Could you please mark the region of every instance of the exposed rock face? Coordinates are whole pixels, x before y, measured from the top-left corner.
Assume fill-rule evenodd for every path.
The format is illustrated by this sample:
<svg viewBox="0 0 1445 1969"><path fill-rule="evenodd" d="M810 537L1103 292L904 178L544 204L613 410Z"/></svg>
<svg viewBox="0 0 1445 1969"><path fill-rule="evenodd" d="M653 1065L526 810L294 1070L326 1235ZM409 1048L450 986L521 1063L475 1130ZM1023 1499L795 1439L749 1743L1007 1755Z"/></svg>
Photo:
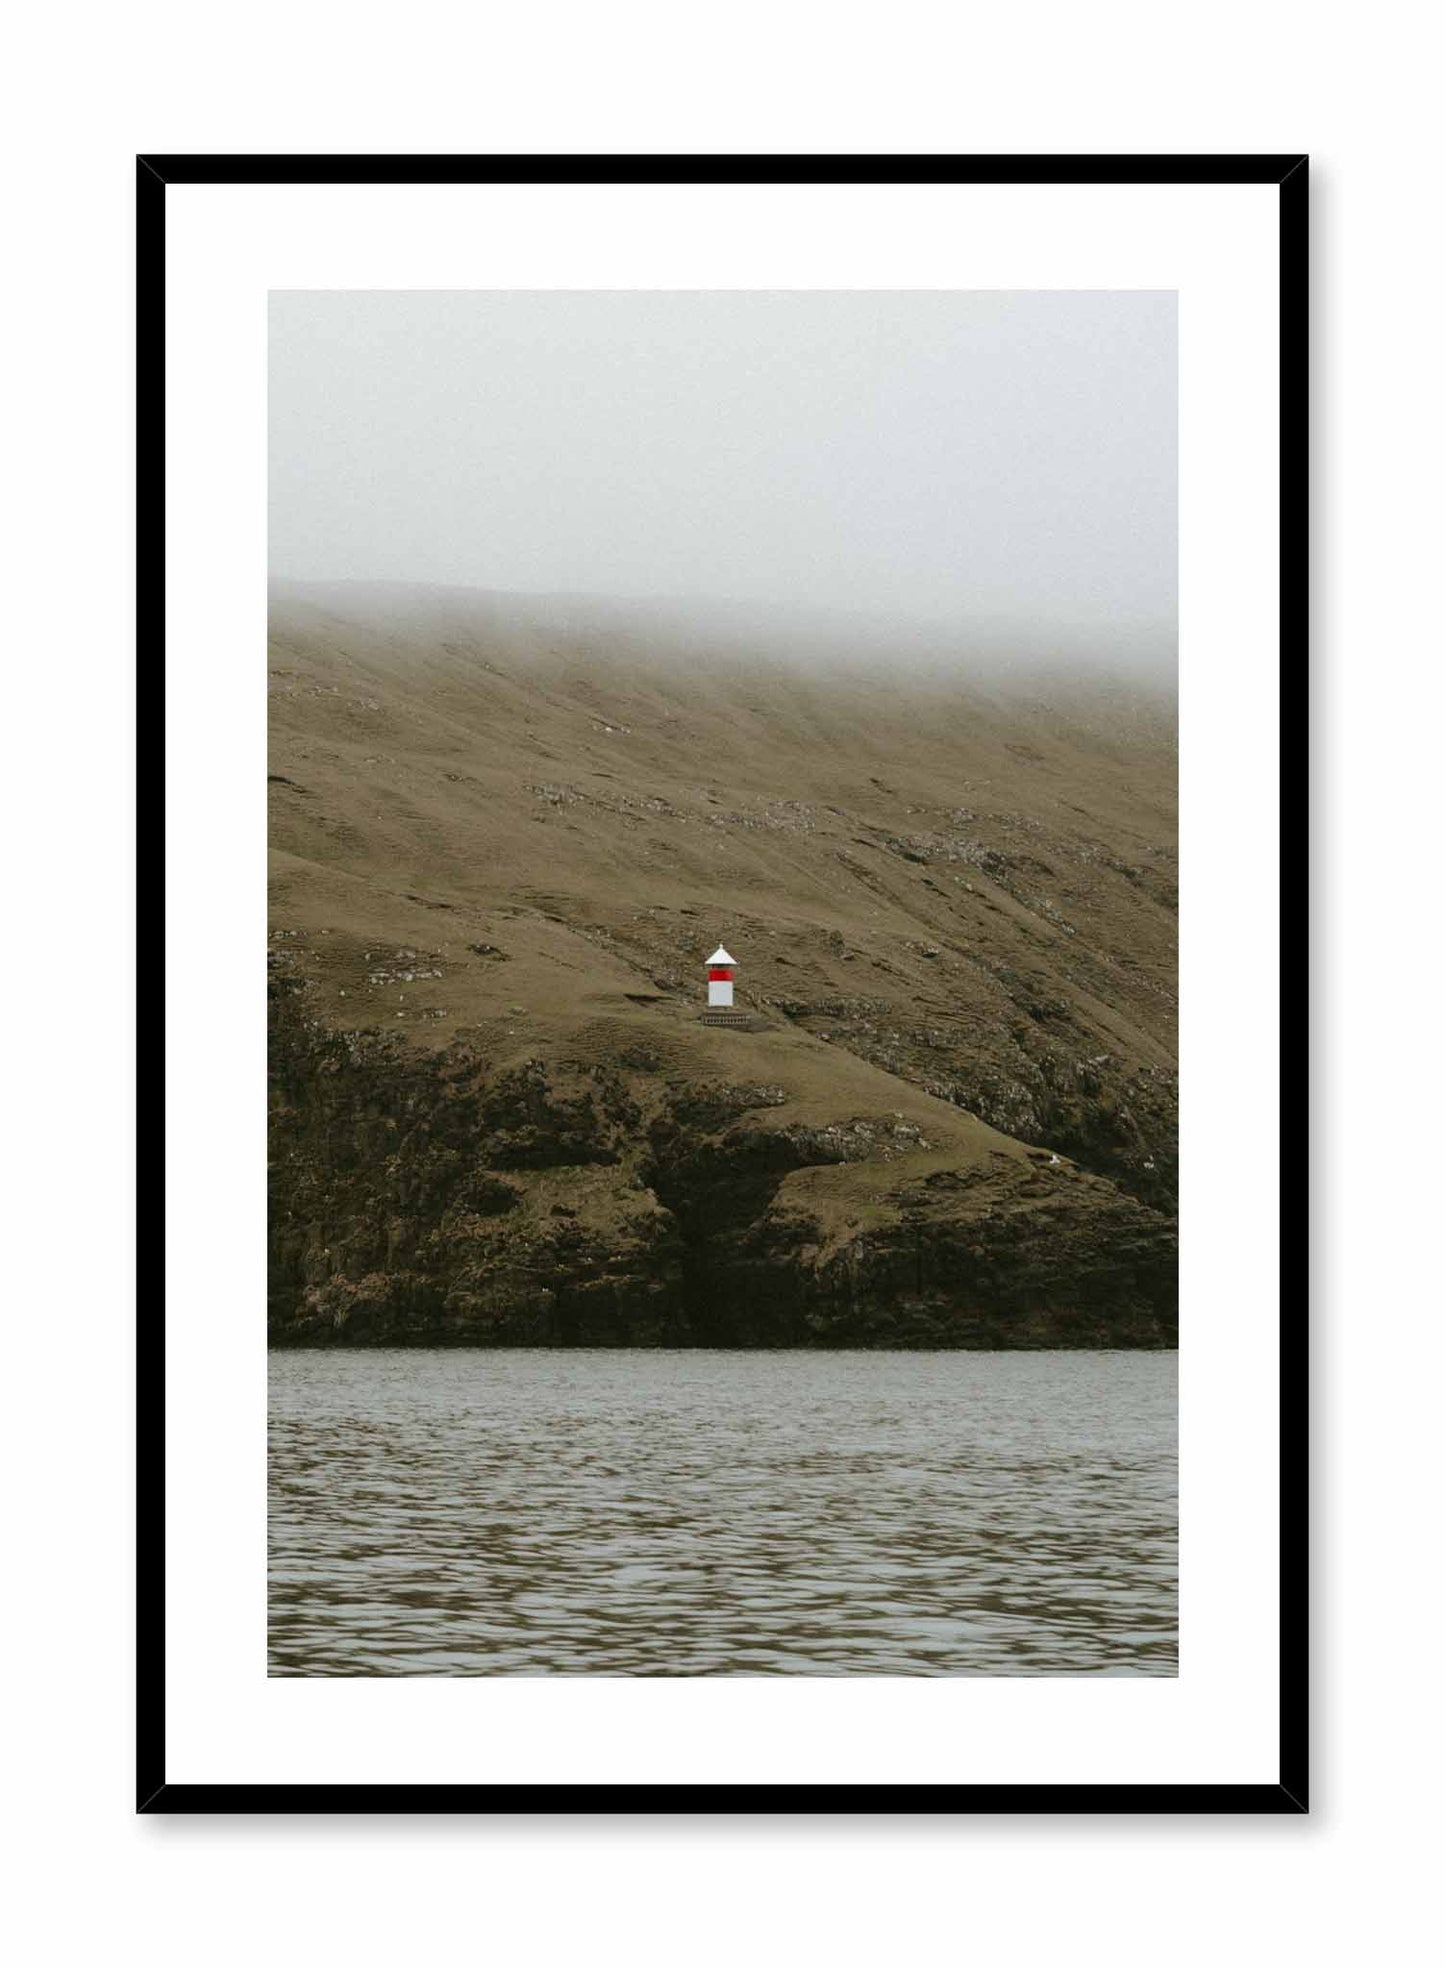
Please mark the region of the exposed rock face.
<svg viewBox="0 0 1445 1969"><path fill-rule="evenodd" d="M787 1119L788 1090L772 1083L680 1084L655 1070L534 1061L496 1071L467 1043L424 1054L387 1035L331 1032L312 1017L304 985L280 979L271 984L272 1097L270 1336L273 1344L1160 1346L1174 1343L1174 1238L1169 1220L1049 1152L980 1145L979 1153L942 1161L917 1123L862 1115L823 1125Z"/></svg>

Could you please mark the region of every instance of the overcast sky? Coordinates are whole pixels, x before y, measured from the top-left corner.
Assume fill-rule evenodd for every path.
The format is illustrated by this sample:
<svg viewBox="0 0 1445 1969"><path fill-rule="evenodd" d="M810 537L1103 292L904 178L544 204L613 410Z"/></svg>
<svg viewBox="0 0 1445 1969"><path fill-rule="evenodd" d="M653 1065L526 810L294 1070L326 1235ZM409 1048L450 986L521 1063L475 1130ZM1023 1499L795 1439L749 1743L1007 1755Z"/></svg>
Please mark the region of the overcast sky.
<svg viewBox="0 0 1445 1969"><path fill-rule="evenodd" d="M270 350L271 570L284 576L456 583L504 590L774 601L914 617L1009 621L1031 631L1173 649L1176 566L1176 307L1173 293L693 293L289 292L272 295Z"/></svg>

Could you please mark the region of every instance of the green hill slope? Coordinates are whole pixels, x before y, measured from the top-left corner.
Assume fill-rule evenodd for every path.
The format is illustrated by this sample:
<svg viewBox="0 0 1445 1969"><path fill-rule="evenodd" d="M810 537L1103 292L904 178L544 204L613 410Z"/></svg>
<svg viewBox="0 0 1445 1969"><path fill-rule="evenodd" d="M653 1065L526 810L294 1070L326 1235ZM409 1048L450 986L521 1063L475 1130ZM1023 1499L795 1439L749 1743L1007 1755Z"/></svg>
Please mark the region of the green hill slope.
<svg viewBox="0 0 1445 1969"><path fill-rule="evenodd" d="M359 586L274 591L269 660L274 1021L272 1338L282 1340L884 1342L942 1344L1159 1344L1171 1339L1176 1150L1173 707L1134 687L986 678L962 651L889 651L821 629L793 634L661 608ZM703 1027L704 959L721 938L738 959L738 999L768 1023L753 1033Z"/></svg>

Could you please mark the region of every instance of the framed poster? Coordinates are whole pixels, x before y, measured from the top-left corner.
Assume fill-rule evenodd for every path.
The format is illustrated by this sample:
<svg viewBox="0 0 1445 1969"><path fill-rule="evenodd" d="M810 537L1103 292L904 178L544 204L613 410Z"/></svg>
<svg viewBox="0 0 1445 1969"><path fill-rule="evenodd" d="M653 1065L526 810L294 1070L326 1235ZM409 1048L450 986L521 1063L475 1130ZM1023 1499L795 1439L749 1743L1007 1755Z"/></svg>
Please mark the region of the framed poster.
<svg viewBox="0 0 1445 1969"><path fill-rule="evenodd" d="M166 662L167 1310L140 1331L140 1810L1305 1811L1306 1306L1282 1255L1280 1113L1304 1073L1281 1028L1280 808L1302 766L1306 644L1306 160L1283 157L142 157L139 161L140 634Z"/></svg>

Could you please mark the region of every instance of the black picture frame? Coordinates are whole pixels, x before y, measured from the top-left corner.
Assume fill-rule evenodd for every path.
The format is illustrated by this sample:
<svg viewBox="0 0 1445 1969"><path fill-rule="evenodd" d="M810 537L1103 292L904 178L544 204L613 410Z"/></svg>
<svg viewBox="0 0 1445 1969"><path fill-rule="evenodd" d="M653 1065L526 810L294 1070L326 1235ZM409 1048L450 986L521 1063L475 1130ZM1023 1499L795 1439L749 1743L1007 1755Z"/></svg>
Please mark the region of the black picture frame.
<svg viewBox="0 0 1445 1969"><path fill-rule="evenodd" d="M166 191L171 185L324 184L406 186L577 182L731 184L1275 185L1279 194L1280 664L1292 708L1282 738L1280 798L1284 814L1305 810L1309 626L1308 559L1308 158L1303 155L540 155L151 155L137 156L137 643L146 698L165 642L165 365ZM145 1814L311 1813L1068 1814L1303 1814L1309 1810L1308 1348L1306 1185L1296 1169L1280 1168L1284 1260L1280 1280L1280 1663L1278 1783L1198 1784L398 1784L172 1783L166 1777L164 1512L166 1475L164 1321L156 1314L139 1320L137 1342L137 1812ZM1308 1108L1307 1039L1302 1021L1285 1022L1280 1005L1281 1098L1297 1117ZM1295 884L1283 907L1284 991L1299 995L1309 903ZM141 823L155 838L163 825L161 775L140 775ZM141 1263L158 1254L164 1229L152 1217L140 1228ZM158 1019L148 982L142 1021Z"/></svg>

